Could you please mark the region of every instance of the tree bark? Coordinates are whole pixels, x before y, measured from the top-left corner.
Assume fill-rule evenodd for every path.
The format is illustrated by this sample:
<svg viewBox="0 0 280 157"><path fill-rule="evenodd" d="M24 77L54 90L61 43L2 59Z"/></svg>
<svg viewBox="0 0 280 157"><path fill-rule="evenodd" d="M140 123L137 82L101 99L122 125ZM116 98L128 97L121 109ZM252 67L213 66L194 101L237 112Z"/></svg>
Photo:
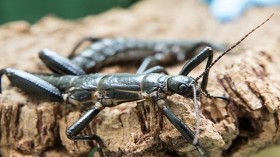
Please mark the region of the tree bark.
<svg viewBox="0 0 280 157"><path fill-rule="evenodd" d="M275 143L279 138L279 119L278 108L280 95L278 86L279 80L272 80L277 73L277 69L273 66L277 61L273 60L273 57L264 52L251 52L244 55L244 59L234 61L222 71L212 73L209 83L209 89L213 95L226 95L230 97L230 101L227 102L219 99L209 99L200 94L200 107L202 112L201 117L202 121L200 127L201 131L200 138L201 143L212 157L227 156L239 157L242 156L247 156ZM148 101L136 103L138 105L129 112L111 116L110 112L106 115L104 120L97 128L97 133L102 136L106 144L108 151L113 155L117 154L131 156L140 156L150 154L157 155L160 153L167 154L174 151L180 156L199 156L193 146L189 144L162 114L161 107ZM175 95L168 98L168 103L171 109L189 126L194 130L196 119L193 108L192 101L177 95Z"/></svg>
<svg viewBox="0 0 280 157"><path fill-rule="evenodd" d="M217 63L210 72L208 90L211 95L224 95L230 97L230 101L207 98L203 95L199 95L200 114L201 122L200 128L201 132L199 140L202 145L212 157L219 157L223 156L238 157L247 156L276 143L279 138L279 86L280 80L278 76L279 66L278 55L273 50L277 49L276 42L280 35L276 30L279 36L274 37L269 33L262 33L255 39L262 40L270 40L268 51L253 50L249 52L241 51L237 54L228 54ZM190 13L198 8L206 12L206 9L191 1L175 0L176 4L168 0L159 4L157 0L143 1L129 10L114 10L108 13L95 17L89 17L77 22L66 21L51 17L46 17L33 26L23 22L11 23L0 28L0 43L5 43L0 47L1 59L0 63L1 67L10 67L35 72L49 72L40 62L36 54L41 48L48 47L59 51L64 56L73 44L83 36L90 34L103 37L120 36L136 36L140 38L150 38L175 37L182 38L181 34L186 34L191 38L200 37L201 33L209 38L213 26L225 33L212 35L213 42L226 39L231 40L239 40L234 38L237 32L232 29L225 31L229 26L209 22L209 17L201 17ZM91 149L95 146L95 142L73 141L66 138L65 131L74 121L78 119L85 110L81 108L67 104L53 103L30 97L13 87L8 86L8 80L3 77L2 84L3 92L0 96L0 144L2 156L86 156ZM107 108L102 111L83 132L83 134L97 133L103 139L105 146L104 150L108 155L119 156L199 156L194 147L186 141L162 114L161 106L148 101L126 103L113 108ZM184 98L178 95L172 95L165 101L175 114L194 131L196 119L194 112L192 100ZM109 73L135 70L136 69L119 66L105 69L101 72ZM179 65L167 69L175 76L183 65ZM189 24L181 21L175 21L182 15L189 15ZM196 76L204 70L200 65L191 76ZM233 23L234 27L243 28L241 23ZM255 11L250 17L254 17L261 14ZM270 32L277 21L268 28ZM178 29L180 34L175 34ZM188 24L188 30L184 27ZM257 43L251 45L257 47ZM264 37L267 34L270 38ZM218 36L222 36L217 40Z"/></svg>
<svg viewBox="0 0 280 157"><path fill-rule="evenodd" d="M230 101L226 101L206 98L204 95L200 95L199 100L201 112L201 123L200 128L201 132L199 140L202 145L210 155L215 157L224 156L230 156L234 157L247 156L263 148L273 144L279 139L279 101L280 96L279 88L276 86L279 82L275 76L278 70L272 66L277 63L270 54L263 52L250 52L242 59L233 62L223 70L211 72L208 90L213 95L225 95L230 97ZM37 155L54 153L59 155L80 156L86 155L95 145L91 142L71 141L65 136L65 131L81 114L82 110L78 110L70 105L44 102L37 102L33 98L27 102L28 96L23 96L13 88L5 90L2 96L1 103L1 146L4 153L9 151L10 155L22 154L28 154ZM145 155L156 156L160 155L199 156L194 147L188 143L163 115L161 110L161 106L148 101L128 103L114 108L107 108L98 115L84 132L84 134L97 133L104 141L106 154L114 156L141 156ZM196 122L192 100L184 98L178 95L174 95L169 97L166 102L177 116L193 130Z"/></svg>

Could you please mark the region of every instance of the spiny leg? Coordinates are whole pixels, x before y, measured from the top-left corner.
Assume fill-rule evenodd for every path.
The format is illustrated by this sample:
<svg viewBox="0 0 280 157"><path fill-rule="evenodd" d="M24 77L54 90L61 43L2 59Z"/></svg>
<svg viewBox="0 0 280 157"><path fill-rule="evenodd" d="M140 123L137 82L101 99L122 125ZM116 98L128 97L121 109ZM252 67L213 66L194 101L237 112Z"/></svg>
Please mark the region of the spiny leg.
<svg viewBox="0 0 280 157"><path fill-rule="evenodd" d="M1 92L1 79L4 74L6 75L11 82L12 85L17 87L21 89L27 93L31 95L39 96L41 98L53 101L62 102L63 100L60 90L51 84L46 81L31 74L23 71L10 68L5 68L0 70L0 94Z"/></svg>
<svg viewBox="0 0 280 157"><path fill-rule="evenodd" d="M192 144L195 137L195 135L190 128L177 117L165 104L163 107L163 112L164 114L168 119L175 127L184 137L188 142L188 143ZM195 146L198 152L204 157L208 157L208 155L206 151L204 149L200 144L198 141L194 146Z"/></svg>
<svg viewBox="0 0 280 157"><path fill-rule="evenodd" d="M73 63L69 59L59 55L56 53L48 49L42 49L39 53L39 58L44 62L46 66L54 72L60 74L77 75L81 75L85 74L84 70Z"/></svg>
<svg viewBox="0 0 280 157"><path fill-rule="evenodd" d="M81 45L87 41L91 42L92 43L100 40L103 38L96 38L88 36L83 38L74 46L74 47L72 51L68 57L69 58L75 57L74 56L77 50Z"/></svg>
<svg viewBox="0 0 280 157"><path fill-rule="evenodd" d="M97 102L94 107L89 110L84 114L74 123L66 130L66 134L69 139L74 140L94 140L97 142L98 146L98 151L100 155L100 156L104 156L103 152L101 147L104 146L103 143L103 142L99 136L94 134L82 136L83 135L78 135L95 117L104 107L98 102Z"/></svg>
<svg viewBox="0 0 280 157"><path fill-rule="evenodd" d="M208 58L205 69L207 69L208 66L211 65L211 64L213 60L213 52L212 48L208 47L207 47L200 52L200 53L195 56L185 64L179 74L179 75L183 75L187 76L190 72L207 58ZM203 77L202 79L201 86L201 91L209 97L212 98L218 98L227 100L230 98L223 96L210 96L212 95L208 94L207 87L209 72L208 70Z"/></svg>

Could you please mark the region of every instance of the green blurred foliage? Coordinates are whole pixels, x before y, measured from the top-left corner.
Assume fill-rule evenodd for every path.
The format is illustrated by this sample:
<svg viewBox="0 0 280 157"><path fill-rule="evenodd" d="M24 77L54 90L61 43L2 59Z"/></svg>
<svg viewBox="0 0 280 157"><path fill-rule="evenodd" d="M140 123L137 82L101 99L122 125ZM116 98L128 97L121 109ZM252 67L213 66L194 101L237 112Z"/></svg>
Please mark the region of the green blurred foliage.
<svg viewBox="0 0 280 157"><path fill-rule="evenodd" d="M44 16L49 14L53 14L60 17L67 19L74 19L82 17L91 14L95 14L100 13L109 9L114 6L123 7L128 7L138 0L79 0L49 0L45 1L35 0L0 0L0 24L2 24L10 21L21 20L25 20L31 23L33 23L37 21Z"/></svg>

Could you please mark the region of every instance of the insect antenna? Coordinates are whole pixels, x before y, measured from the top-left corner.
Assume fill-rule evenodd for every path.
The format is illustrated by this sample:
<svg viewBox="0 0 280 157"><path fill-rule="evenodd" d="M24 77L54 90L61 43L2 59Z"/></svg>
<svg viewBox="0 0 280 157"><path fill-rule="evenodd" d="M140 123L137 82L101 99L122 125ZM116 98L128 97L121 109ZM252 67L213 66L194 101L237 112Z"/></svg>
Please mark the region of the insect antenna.
<svg viewBox="0 0 280 157"><path fill-rule="evenodd" d="M237 46L251 34L256 30L263 25L268 21L269 21L274 14L273 12L264 22L263 22L257 26L248 33L235 44L225 51L212 62L205 70L205 71L196 78L195 81L197 81L202 77L211 69L213 65L215 65L217 61L221 59L222 57L233 49ZM196 128L193 143L193 145L196 145L198 142L200 131L200 127L199 129L200 123L200 121L199 110L197 101L196 88L194 84L192 85L193 91L193 99L194 105L196 116Z"/></svg>
<svg viewBox="0 0 280 157"><path fill-rule="evenodd" d="M197 95L196 91L197 91L195 84L192 85L193 91L193 97L194 107L196 115L196 127L195 134L193 142L193 145L196 145L198 142L200 131L200 127L199 129L200 123L200 113L197 101Z"/></svg>
<svg viewBox="0 0 280 157"><path fill-rule="evenodd" d="M253 29L242 38L235 44L225 51L212 62L205 70L205 71L196 78L195 81L197 81L207 73L217 61L221 59L222 57L233 49L237 46L244 40L252 33L267 22L268 21L269 21L274 14L273 12L266 20Z"/></svg>

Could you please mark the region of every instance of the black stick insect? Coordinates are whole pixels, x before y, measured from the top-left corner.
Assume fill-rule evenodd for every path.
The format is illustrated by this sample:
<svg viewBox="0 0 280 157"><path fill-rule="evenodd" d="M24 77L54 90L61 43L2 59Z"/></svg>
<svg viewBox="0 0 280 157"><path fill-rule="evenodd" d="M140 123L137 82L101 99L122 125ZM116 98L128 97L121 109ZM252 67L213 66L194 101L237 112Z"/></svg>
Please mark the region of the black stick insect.
<svg viewBox="0 0 280 157"><path fill-rule="evenodd" d="M195 133L174 114L168 107L164 100L163 113L174 126L184 137L188 142L195 146L199 153L204 157L208 157L208 154L198 141L200 121L199 111L197 101L197 94L201 93L210 98L218 98L227 100L229 98L222 96L213 96L209 95L206 89L207 85L209 71L214 64L223 56L238 45L253 32L267 22L273 15L273 14L259 25L248 33L239 41L221 54L217 59L212 62L213 56L213 52L211 48L207 47L185 64L180 72L177 76L173 76L162 73L153 73L158 72L157 68L146 69L143 73L139 74L126 73L112 74L91 74L78 76L70 75L33 74L10 68L5 68L0 71L0 77L5 74L8 77L12 84L20 88L30 94L53 101L70 103L76 105L91 105L92 107L85 113L73 124L66 130L66 134L69 139L76 140L95 140L98 144L98 149L100 156L104 156L102 149L103 143L100 137L94 134L90 135L79 135L81 132L100 111L106 107L113 107L125 102L149 99L155 102L166 99L166 97L176 93L184 97L193 99L197 121ZM203 73L196 78L191 77L186 75L207 58L206 68ZM202 77L202 81L199 88L197 81Z"/></svg>
<svg viewBox="0 0 280 157"><path fill-rule="evenodd" d="M118 64L125 62L133 63L142 61L142 63L138 69L136 73L140 73L144 72L148 68L157 65L165 66L184 61L193 57L200 48L207 46L211 47L216 50L220 51L224 51L224 46L218 44L214 44L206 41L199 40L173 39L155 40L150 39L148 40L118 37L116 38L103 38L85 37L75 46L68 58L63 57L52 51L48 49L42 49L39 53L39 57L45 64L50 69L55 73L73 75L83 75L83 74L95 72L104 67L109 65ZM90 46L84 50L80 54L76 54L77 50L82 45L87 41L93 42Z"/></svg>

